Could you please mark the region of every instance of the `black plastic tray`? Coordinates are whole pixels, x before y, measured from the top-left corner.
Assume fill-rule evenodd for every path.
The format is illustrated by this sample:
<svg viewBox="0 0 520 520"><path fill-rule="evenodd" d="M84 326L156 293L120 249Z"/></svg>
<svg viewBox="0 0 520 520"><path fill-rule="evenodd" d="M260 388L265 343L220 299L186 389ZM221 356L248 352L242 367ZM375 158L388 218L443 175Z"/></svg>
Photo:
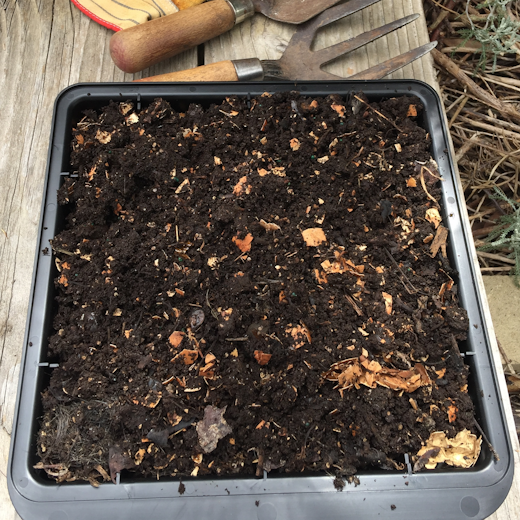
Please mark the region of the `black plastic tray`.
<svg viewBox="0 0 520 520"><path fill-rule="evenodd" d="M8 469L8 486L12 502L23 519L79 520L102 519L199 519L204 520L255 519L264 520L366 518L433 519L485 518L498 508L508 494L513 478L513 457L482 310L482 300L471 255L472 239L448 144L448 136L437 95L431 87L418 81L390 81L340 82L172 84L82 84L69 87L58 96L55 104L37 249ZM144 107L157 97L167 99L175 109L184 110L191 101L207 105L220 102L228 95L249 96L294 89L307 95L323 96L335 93L345 96L362 90L370 100L406 95L418 96L426 108L422 123L432 137L432 154L443 178L443 218L450 230L450 257L452 264L460 273L459 294L470 320L469 335L461 350L471 370L469 390L476 407L478 421L500 457L497 463L484 442L478 463L471 469L446 468L413 474L409 459L404 471L376 471L359 473L359 485L349 484L340 492L335 489L331 476L280 476L259 478L185 479L185 494L179 495L179 479L152 481L121 479L117 484L105 483L96 488L87 483L65 483L59 485L47 478L42 470L32 469L36 461L36 438L41 412L40 396L54 365L46 356L48 339L52 323L55 267L48 243L60 229L63 217L57 203L57 192L62 176L68 174L72 129L86 108L100 108L112 100L131 100Z"/></svg>

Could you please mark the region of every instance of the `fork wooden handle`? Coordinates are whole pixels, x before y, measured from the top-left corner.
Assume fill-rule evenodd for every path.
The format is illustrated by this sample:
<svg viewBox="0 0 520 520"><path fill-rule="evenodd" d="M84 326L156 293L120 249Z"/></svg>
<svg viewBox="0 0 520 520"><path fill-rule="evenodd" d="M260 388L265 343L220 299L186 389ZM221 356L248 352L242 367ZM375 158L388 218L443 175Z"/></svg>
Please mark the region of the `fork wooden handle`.
<svg viewBox="0 0 520 520"><path fill-rule="evenodd" d="M229 61L222 61L186 70L169 73L136 80L134 81L143 82L191 82L214 81L260 81L264 79L265 72L261 61L256 58L245 59Z"/></svg>
<svg viewBox="0 0 520 520"><path fill-rule="evenodd" d="M116 66L125 72L132 73L140 71L157 63L198 45L231 29L235 23L235 12L229 3L225 0L216 0L200 5L123 30L114 34L110 41L110 54Z"/></svg>
<svg viewBox="0 0 520 520"><path fill-rule="evenodd" d="M178 71L136 80L138 82L189 82L193 81L197 82L218 81L238 81L238 76L234 65L232 61L223 61L186 70Z"/></svg>

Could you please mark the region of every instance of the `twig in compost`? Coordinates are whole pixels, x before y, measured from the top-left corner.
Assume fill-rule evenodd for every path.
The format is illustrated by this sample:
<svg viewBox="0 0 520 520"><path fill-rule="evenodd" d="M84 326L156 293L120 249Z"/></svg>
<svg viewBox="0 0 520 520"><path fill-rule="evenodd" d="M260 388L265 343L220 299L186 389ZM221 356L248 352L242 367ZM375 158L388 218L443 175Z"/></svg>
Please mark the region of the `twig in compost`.
<svg viewBox="0 0 520 520"><path fill-rule="evenodd" d="M247 341L250 339L247 337L240 337L236 338L225 338L225 341L232 342L242 342Z"/></svg>
<svg viewBox="0 0 520 520"><path fill-rule="evenodd" d="M209 289L207 289L206 296L206 302L211 312L212 316L216 319L218 319L218 314L212 307L209 302Z"/></svg>
<svg viewBox="0 0 520 520"><path fill-rule="evenodd" d="M53 246L51 242L51 246L54 251L71 256L76 256L76 253L75 253Z"/></svg>
<svg viewBox="0 0 520 520"><path fill-rule="evenodd" d="M282 341L277 337L275 333L270 333L272 334L266 334L266 337L268 337L277 341L281 344L283 345Z"/></svg>
<svg viewBox="0 0 520 520"><path fill-rule="evenodd" d="M418 291L413 285L401 269L400 267L389 251L385 248L385 251L392 262L397 268L401 274L401 275L400 279L407 292L410 294L416 294Z"/></svg>
<svg viewBox="0 0 520 520"><path fill-rule="evenodd" d="M425 166L421 164L420 177L421 185L428 198L437 204L438 204L437 200L429 193L426 187L425 181L424 178L424 172ZM431 173L429 169L428 171Z"/></svg>
<svg viewBox="0 0 520 520"><path fill-rule="evenodd" d="M483 430L477 421L475 417L474 419L474 423L479 432L482 436L482 437L488 446L489 450L490 450L494 457L496 462L497 462L501 459L491 443L490 442L487 437Z"/></svg>
<svg viewBox="0 0 520 520"><path fill-rule="evenodd" d="M140 315L136 323L133 328L133 329L135 332L138 328L140 324L145 311L144 308L141 311Z"/></svg>
<svg viewBox="0 0 520 520"><path fill-rule="evenodd" d="M362 311L350 295L345 295L345 296L347 300L351 305L354 309L358 316L363 316L363 312Z"/></svg>
<svg viewBox="0 0 520 520"><path fill-rule="evenodd" d="M308 430L306 434L302 448L301 449L300 456L303 460L305 457L305 455L306 447L311 430L314 428L314 425L311 425Z"/></svg>
<svg viewBox="0 0 520 520"><path fill-rule="evenodd" d="M381 113L369 105L367 102L355 95L354 94L354 98L366 105L366 106L388 122L395 128L400 132L402 132L402 130L393 122Z"/></svg>

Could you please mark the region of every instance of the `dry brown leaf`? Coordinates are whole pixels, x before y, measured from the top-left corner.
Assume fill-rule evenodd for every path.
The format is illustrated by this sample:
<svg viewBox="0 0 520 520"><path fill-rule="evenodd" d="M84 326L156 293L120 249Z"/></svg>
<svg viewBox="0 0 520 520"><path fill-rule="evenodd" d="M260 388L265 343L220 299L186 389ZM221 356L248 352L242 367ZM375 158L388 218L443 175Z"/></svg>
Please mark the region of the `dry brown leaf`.
<svg viewBox="0 0 520 520"><path fill-rule="evenodd" d="M126 123L128 126L139 122L139 117L134 112L127 117L125 119Z"/></svg>
<svg viewBox="0 0 520 520"><path fill-rule="evenodd" d="M252 187L251 185L247 185L247 176L244 176L239 179L238 183L234 186L233 190L233 194L237 196L238 196L244 193L247 195L251 193Z"/></svg>
<svg viewBox="0 0 520 520"><path fill-rule="evenodd" d="M108 144L111 140L111 134L108 132L98 129L95 137L100 143L104 144Z"/></svg>
<svg viewBox="0 0 520 520"><path fill-rule="evenodd" d="M199 369L199 376L204 378L207 379L214 379L215 377L214 367L214 363L209 363Z"/></svg>
<svg viewBox="0 0 520 520"><path fill-rule="evenodd" d="M94 176L97 172L97 164L90 169L90 170L87 176L89 182L92 181L92 180Z"/></svg>
<svg viewBox="0 0 520 520"><path fill-rule="evenodd" d="M306 326L302 323L301 325L297 325L293 327L290 323L285 332L290 335L294 343L293 346L294 349L298 349L305 345L305 338L310 345L311 341L311 337L310 332Z"/></svg>
<svg viewBox="0 0 520 520"><path fill-rule="evenodd" d="M315 100L311 101L313 102L307 103L304 100L301 104L301 108L304 110L311 110L318 107L318 102Z"/></svg>
<svg viewBox="0 0 520 520"><path fill-rule="evenodd" d="M318 284L327 283L328 283L328 281L325 273L323 272L321 272L317 269L314 270L314 271Z"/></svg>
<svg viewBox="0 0 520 520"><path fill-rule="evenodd" d="M416 117L417 115L417 109L415 105L411 104L410 104L408 108L407 115L405 116L410 117Z"/></svg>
<svg viewBox="0 0 520 520"><path fill-rule="evenodd" d="M382 292L382 294L385 304L385 309L387 314L390 315L392 312L392 306L393 300L392 295L389 294L385 292Z"/></svg>
<svg viewBox="0 0 520 520"><path fill-rule="evenodd" d="M299 149L301 145L298 139L296 138L292 138L290 141L290 148L294 151L300 150Z"/></svg>
<svg viewBox="0 0 520 520"><path fill-rule="evenodd" d="M182 419L182 416L177 415L175 412L167 412L167 417L168 421L172 427L173 427L180 423Z"/></svg>
<svg viewBox="0 0 520 520"><path fill-rule="evenodd" d="M223 417L227 407L220 409L209 404L204 410L204 416L203 420L198 422L196 428L198 436L198 442L204 453L209 453L216 449L219 440L232 432L232 430Z"/></svg>
<svg viewBox="0 0 520 520"><path fill-rule="evenodd" d="M267 364L270 360L272 356L273 355L265 353L260 350L255 350L254 352L254 356L258 364L262 366Z"/></svg>
<svg viewBox="0 0 520 520"><path fill-rule="evenodd" d="M177 348L181 343L185 335L185 333L180 331L174 331L169 337L169 343L170 343L172 347Z"/></svg>
<svg viewBox="0 0 520 520"><path fill-rule="evenodd" d="M330 369L322 375L325 379L338 382L338 388L341 393L349 388L353 386L357 387L362 384L371 388L375 388L378 385L395 390L403 390L407 392L412 392L423 386L431 386L431 381L423 365L417 364L412 368L408 370L391 369L382 366L375 360L369 361L365 355L354 358L350 358L339 362L332 365Z"/></svg>
<svg viewBox="0 0 520 520"><path fill-rule="evenodd" d="M334 252L335 257L335 261L326 260L320 264L327 274L334 273L343 273L347 272L355 276L359 277L363 277L363 274L365 266L361 264L356 266L351 260L345 260L344 256L344 252L338 251Z"/></svg>
<svg viewBox="0 0 520 520"><path fill-rule="evenodd" d="M68 285L68 278L64 275L66 274L62 273L58 281L58 283L59 283L65 287L69 286Z"/></svg>
<svg viewBox="0 0 520 520"><path fill-rule="evenodd" d="M442 219L439 212L436 208L431 208L426 211L425 219L434 225L434 226L436 230L442 221Z"/></svg>
<svg viewBox="0 0 520 520"><path fill-rule="evenodd" d="M216 257L209 257L207 261L208 266L213 270L217 268L219 263L219 259Z"/></svg>
<svg viewBox="0 0 520 520"><path fill-rule="evenodd" d="M111 480L110 477L103 467L101 465L97 465L94 469L100 474L104 481L109 481Z"/></svg>
<svg viewBox="0 0 520 520"><path fill-rule="evenodd" d="M446 245L448 234L448 229L439 224L437 232L432 243L430 247L430 254L433 259L436 255L441 248L443 257L447 257Z"/></svg>
<svg viewBox="0 0 520 520"><path fill-rule="evenodd" d="M132 399L133 403L148 407L149 408L155 408L161 400L162 396L162 392L158 392L150 391L144 398L137 397Z"/></svg>
<svg viewBox="0 0 520 520"><path fill-rule="evenodd" d="M451 290L454 284L453 280L449 280L448 282L443 283L439 291L439 297L443 298L445 293L450 290Z"/></svg>
<svg viewBox="0 0 520 520"><path fill-rule="evenodd" d="M196 350L192 350L184 349L176 355L171 361L173 362L180 358L183 362L186 365L190 365L194 363L198 357L200 351Z"/></svg>
<svg viewBox="0 0 520 520"><path fill-rule="evenodd" d="M131 457L126 454L120 447L116 446L109 447L109 462L110 476L113 482L116 483L116 475L124 469L132 469L135 465L135 464Z"/></svg>
<svg viewBox="0 0 520 520"><path fill-rule="evenodd" d="M345 106L337 104L332 104L331 107L333 110L337 112L340 117L345 117Z"/></svg>
<svg viewBox="0 0 520 520"><path fill-rule="evenodd" d="M430 436L425 445L418 451L417 456L421 456L430 450L437 450L437 455L429 457L429 461L424 465L428 469L435 469L436 465L443 462L449 465L464 468L470 468L475 464L480 454L482 439L477 437L466 429L457 434L455 438L448 438L444 432L433 432Z"/></svg>
<svg viewBox="0 0 520 520"><path fill-rule="evenodd" d="M186 186L190 184L190 182L188 178L185 178L181 183L176 189L175 192L176 194L180 194Z"/></svg>
<svg viewBox="0 0 520 520"><path fill-rule="evenodd" d="M307 246L315 247L327 241L325 234L322 228L309 228L301 232L304 240Z"/></svg>
<svg viewBox="0 0 520 520"><path fill-rule="evenodd" d="M265 420L261 420L255 428L256 429L261 429L266 425L266 421Z"/></svg>
<svg viewBox="0 0 520 520"><path fill-rule="evenodd" d="M417 186L417 182L415 178L411 177L407 179L407 187L415 187Z"/></svg>
<svg viewBox="0 0 520 520"><path fill-rule="evenodd" d="M261 219L260 222L259 222L262 227L268 231L272 231L281 230L280 226L274 223L269 223L267 222L263 219Z"/></svg>
<svg viewBox="0 0 520 520"><path fill-rule="evenodd" d="M146 451L143 447L136 452L134 459L136 465L140 465L144 458Z"/></svg>
<svg viewBox="0 0 520 520"><path fill-rule="evenodd" d="M446 368L443 368L441 369L434 371L441 380L444 376L446 372Z"/></svg>
<svg viewBox="0 0 520 520"><path fill-rule="evenodd" d="M454 403L453 401L452 403L448 408L448 412L447 410L449 422L451 423L455 421L457 417L457 415L458 409Z"/></svg>
<svg viewBox="0 0 520 520"><path fill-rule="evenodd" d="M252 233L248 233L244 239L240 239L236 236L232 238L233 243L244 253L249 252L251 249L251 243L253 239Z"/></svg>

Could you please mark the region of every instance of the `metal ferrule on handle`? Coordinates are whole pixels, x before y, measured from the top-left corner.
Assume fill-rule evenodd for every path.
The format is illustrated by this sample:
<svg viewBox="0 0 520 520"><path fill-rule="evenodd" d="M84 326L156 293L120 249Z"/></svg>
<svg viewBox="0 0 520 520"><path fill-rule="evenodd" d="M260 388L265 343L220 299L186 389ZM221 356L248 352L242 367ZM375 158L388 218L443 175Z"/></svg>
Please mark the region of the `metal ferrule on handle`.
<svg viewBox="0 0 520 520"><path fill-rule="evenodd" d="M238 81L263 81L265 73L264 69L260 60L256 58L249 59L233 60L232 62L235 68L238 79Z"/></svg>
<svg viewBox="0 0 520 520"><path fill-rule="evenodd" d="M240 23L246 19L253 16L255 11L253 3L251 0L226 0L235 13L235 25Z"/></svg>

